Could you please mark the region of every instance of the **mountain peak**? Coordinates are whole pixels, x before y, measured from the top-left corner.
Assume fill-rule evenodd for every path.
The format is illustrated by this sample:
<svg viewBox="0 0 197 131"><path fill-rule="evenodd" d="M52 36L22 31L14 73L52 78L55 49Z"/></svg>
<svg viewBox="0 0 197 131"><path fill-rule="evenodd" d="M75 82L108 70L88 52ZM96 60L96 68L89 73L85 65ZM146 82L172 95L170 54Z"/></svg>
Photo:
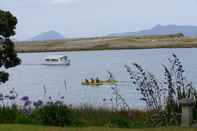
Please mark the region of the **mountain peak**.
<svg viewBox="0 0 197 131"><path fill-rule="evenodd" d="M59 34L59 33L53 30L51 30L47 32L43 32L46 33L50 33Z"/></svg>
<svg viewBox="0 0 197 131"><path fill-rule="evenodd" d="M44 32L36 36L31 38L30 41L39 41L54 40L61 40L66 38L59 33L55 31L51 30L52 31Z"/></svg>
<svg viewBox="0 0 197 131"><path fill-rule="evenodd" d="M185 35L185 36L189 36L192 37L197 36L197 26L183 25L172 25L174 24L168 25L161 25L159 24L150 29L140 31L136 32L129 32L117 34L112 34L112 36L140 36L157 35L167 35L181 33Z"/></svg>
<svg viewBox="0 0 197 131"><path fill-rule="evenodd" d="M153 27L154 28L161 28L163 26L159 24Z"/></svg>

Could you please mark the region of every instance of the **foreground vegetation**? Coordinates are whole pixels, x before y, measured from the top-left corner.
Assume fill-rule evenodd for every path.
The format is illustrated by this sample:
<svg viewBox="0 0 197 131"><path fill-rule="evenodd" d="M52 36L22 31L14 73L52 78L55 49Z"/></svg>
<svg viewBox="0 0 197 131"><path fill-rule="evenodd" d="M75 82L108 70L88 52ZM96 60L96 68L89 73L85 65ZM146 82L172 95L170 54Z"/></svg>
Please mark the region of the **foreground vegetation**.
<svg viewBox="0 0 197 131"><path fill-rule="evenodd" d="M44 41L26 42L17 42L16 46L16 50L19 52L40 52L59 51L73 51L94 50L109 50L114 49L112 50L125 49L138 49L159 48L188 48L197 47L197 39L195 38L191 38L185 37L181 34L175 34L173 35L155 36L151 36L131 37L104 37L90 38L72 39L48 41Z"/></svg>
<svg viewBox="0 0 197 131"><path fill-rule="evenodd" d="M6 95L0 94L0 123L27 124L55 126L68 127L97 127L120 128L140 128L163 127L180 126L181 106L179 101L186 98L194 101L194 110L193 114L194 122L196 122L197 118L197 93L191 82L185 79L183 66L177 56L174 53L169 60L169 65L163 65L164 71L164 80L157 80L155 76L149 72L146 72L141 66L137 64L133 64L135 68L130 68L130 66L125 66L129 75L132 84L132 88L134 88L141 93L141 100L145 102L146 106L146 110L133 110L132 107L129 107L123 96L120 93L116 85L111 88L114 96L110 99L109 99L113 104L110 109L108 108L94 108L90 106L72 107L72 105L68 105L64 104L64 96L62 96L58 99L54 99L45 92L46 101L39 100L33 101L27 96L21 97L23 98L18 98L17 92L13 89ZM105 102L108 100L104 98L103 101ZM19 100L21 104L18 103Z"/></svg>
<svg viewBox="0 0 197 131"><path fill-rule="evenodd" d="M19 109L15 107L5 107L0 109L0 123L4 123L23 124L46 125L51 126L72 127L99 127L120 128L134 128L151 127L151 123L149 123L147 118L148 114L143 111L126 111L128 112L122 111L113 111L105 109L96 109L88 107L79 108L75 109L74 108L70 108L61 104L50 104L31 110L26 109L28 108L23 109ZM132 115L127 115L130 114Z"/></svg>
<svg viewBox="0 0 197 131"><path fill-rule="evenodd" d="M76 128L65 128L51 127L41 126L25 125L15 125L4 124L0 125L0 130L3 131L28 131L26 130L31 131L194 131L197 129L193 128L154 128L138 129L126 129L114 128L98 127L92 127Z"/></svg>

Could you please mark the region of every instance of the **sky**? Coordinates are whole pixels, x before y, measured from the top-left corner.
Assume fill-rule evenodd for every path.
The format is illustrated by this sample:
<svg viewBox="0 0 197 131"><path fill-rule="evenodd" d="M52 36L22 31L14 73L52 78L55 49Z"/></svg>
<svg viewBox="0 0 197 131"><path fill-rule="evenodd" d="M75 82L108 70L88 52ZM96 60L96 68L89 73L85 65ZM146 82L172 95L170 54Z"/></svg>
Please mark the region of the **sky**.
<svg viewBox="0 0 197 131"><path fill-rule="evenodd" d="M15 39L20 40L26 40L30 38L43 32L51 31L51 30L59 32L64 36L68 38L85 37L89 37L102 36L113 33L128 32L132 32L151 28L157 24L166 25L170 24L183 25L197 25L197 0L0 0L0 9L10 11L17 17L18 21Z"/></svg>

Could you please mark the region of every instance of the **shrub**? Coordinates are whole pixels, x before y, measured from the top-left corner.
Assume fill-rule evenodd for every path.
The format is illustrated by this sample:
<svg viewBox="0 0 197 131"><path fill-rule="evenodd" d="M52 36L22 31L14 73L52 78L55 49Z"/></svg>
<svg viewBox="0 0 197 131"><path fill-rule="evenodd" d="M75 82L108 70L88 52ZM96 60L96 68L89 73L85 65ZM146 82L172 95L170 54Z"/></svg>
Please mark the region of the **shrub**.
<svg viewBox="0 0 197 131"><path fill-rule="evenodd" d="M92 126L103 126L107 123L109 123L112 117L117 116L117 113L114 112L108 109L101 108L97 109L94 108L90 106L85 105L85 106L77 108L79 109L74 109L75 111L75 118L81 119L79 120L82 121L85 125Z"/></svg>
<svg viewBox="0 0 197 131"><path fill-rule="evenodd" d="M130 78L135 88L136 86L136 90L140 92L142 97L141 96L141 100L145 102L148 109L149 110L153 110L157 112L161 110L162 105L162 101L161 96L162 98L162 93L163 89L160 86L160 82L158 82L154 75L152 73L148 72L147 72L139 65L135 63L133 64L136 69L135 71L131 70L132 69L128 66L125 66L130 76Z"/></svg>
<svg viewBox="0 0 197 131"><path fill-rule="evenodd" d="M56 104L53 103L46 105L40 108L35 110L33 113L33 115L37 121L39 121L41 124L55 126L71 126L73 122L73 115L74 117L72 110L66 106L61 104Z"/></svg>
<svg viewBox="0 0 197 131"><path fill-rule="evenodd" d="M16 118L19 113L17 109L18 108L12 107L0 107L0 123L15 123L16 119Z"/></svg>
<svg viewBox="0 0 197 131"><path fill-rule="evenodd" d="M175 125L179 124L180 122L180 117L181 109L180 100L186 98L193 100L197 100L197 95L196 90L193 86L191 82L187 81L185 75L184 77L184 72L185 72L182 64L178 58L175 54L173 54L171 59L169 59L169 66L163 65L164 71L164 76L165 80L163 81L158 81L155 76L151 73L150 72L146 72L141 66L137 64L133 64L136 70L131 70L130 66L125 66L129 74L133 84L136 89L136 90L140 92L142 97L141 99L145 102L147 107L150 112L149 120L152 125L154 126ZM197 111L194 111L195 114Z"/></svg>
<svg viewBox="0 0 197 131"><path fill-rule="evenodd" d="M75 117L72 122L72 126L75 127L86 127L90 126L89 123L82 118L78 117Z"/></svg>
<svg viewBox="0 0 197 131"><path fill-rule="evenodd" d="M40 124L40 123L35 121L35 119L33 119L32 115L27 115L20 113L22 114L18 114L16 118L16 123L19 124Z"/></svg>
<svg viewBox="0 0 197 131"><path fill-rule="evenodd" d="M120 116L112 117L112 120L109 122L116 127L123 128L130 128L131 120L128 119L128 118L118 115Z"/></svg>

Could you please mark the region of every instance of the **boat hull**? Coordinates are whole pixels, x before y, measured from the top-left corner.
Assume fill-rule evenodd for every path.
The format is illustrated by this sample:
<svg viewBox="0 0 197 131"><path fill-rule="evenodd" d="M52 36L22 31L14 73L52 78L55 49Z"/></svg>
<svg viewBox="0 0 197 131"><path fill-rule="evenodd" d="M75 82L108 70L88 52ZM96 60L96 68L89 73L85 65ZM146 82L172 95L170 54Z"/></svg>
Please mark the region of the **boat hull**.
<svg viewBox="0 0 197 131"><path fill-rule="evenodd" d="M70 65L70 59L69 61L61 62L45 62L41 64L44 65L50 66L51 64L51 66L56 65L63 65L61 66L66 65L66 66Z"/></svg>
<svg viewBox="0 0 197 131"><path fill-rule="evenodd" d="M113 80L107 80L105 81L101 81L98 83L89 83L83 82L80 84L87 86L95 86L108 85L113 85L117 83L119 81Z"/></svg>

